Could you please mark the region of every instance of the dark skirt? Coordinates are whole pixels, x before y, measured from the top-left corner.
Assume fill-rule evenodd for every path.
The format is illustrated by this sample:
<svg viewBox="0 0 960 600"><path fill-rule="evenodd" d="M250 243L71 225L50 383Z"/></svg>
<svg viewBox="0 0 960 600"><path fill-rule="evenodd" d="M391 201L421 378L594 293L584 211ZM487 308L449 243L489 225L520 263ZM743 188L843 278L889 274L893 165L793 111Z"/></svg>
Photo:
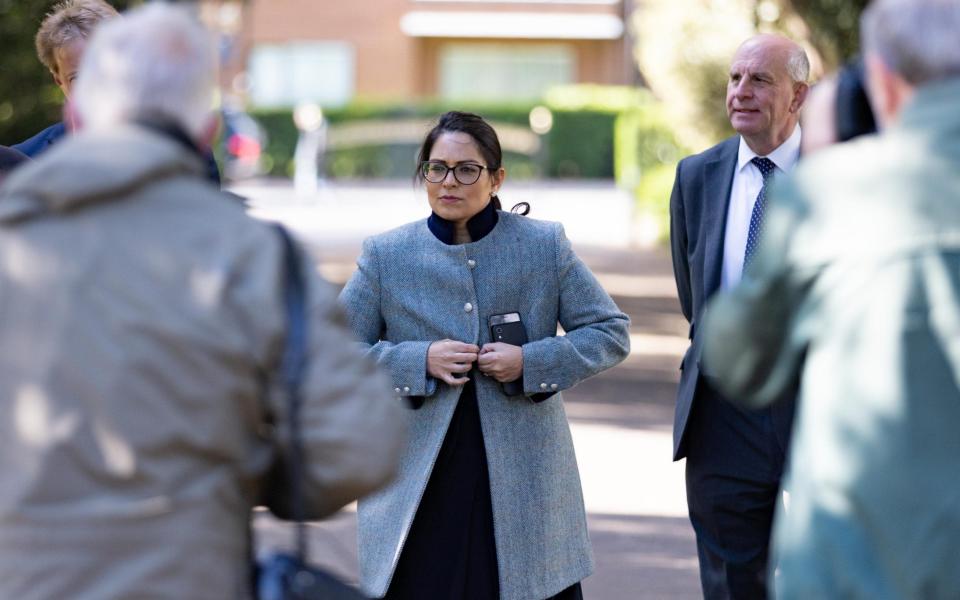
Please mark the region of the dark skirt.
<svg viewBox="0 0 960 600"><path fill-rule="evenodd" d="M495 600L499 598L499 584L488 468L473 379L465 384L402 552L386 596L387 600ZM577 583L547 600L582 600L581 586ZM470 378L480 375L474 371Z"/></svg>

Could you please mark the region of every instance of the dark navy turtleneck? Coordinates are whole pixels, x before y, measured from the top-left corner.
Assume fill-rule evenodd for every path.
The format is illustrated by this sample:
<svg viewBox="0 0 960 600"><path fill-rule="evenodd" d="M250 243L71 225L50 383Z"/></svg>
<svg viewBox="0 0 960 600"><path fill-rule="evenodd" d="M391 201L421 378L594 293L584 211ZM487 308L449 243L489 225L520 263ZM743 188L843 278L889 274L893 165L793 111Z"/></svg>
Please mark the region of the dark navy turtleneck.
<svg viewBox="0 0 960 600"><path fill-rule="evenodd" d="M498 215L493 201L490 201L485 208L468 220L467 228L472 242L476 242L490 233L498 223ZM448 245L453 245L455 237L455 227L454 223L439 216L435 213L431 213L427 223L430 230L436 238Z"/></svg>

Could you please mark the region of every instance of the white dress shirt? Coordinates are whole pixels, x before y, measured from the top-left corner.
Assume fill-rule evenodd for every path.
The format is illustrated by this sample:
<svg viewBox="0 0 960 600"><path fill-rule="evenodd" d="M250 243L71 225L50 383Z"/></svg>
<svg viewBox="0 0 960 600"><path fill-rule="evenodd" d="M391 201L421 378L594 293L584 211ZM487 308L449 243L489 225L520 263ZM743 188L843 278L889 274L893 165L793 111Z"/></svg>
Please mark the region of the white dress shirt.
<svg viewBox="0 0 960 600"><path fill-rule="evenodd" d="M741 137L739 146L738 159L731 190L726 223L721 280L721 289L730 289L739 282L742 276L744 258L750 221L755 202L763 184L763 177L758 167L751 162L753 158L758 156ZM789 138L766 157L776 165L775 175L792 171L799 158L801 131L798 124Z"/></svg>

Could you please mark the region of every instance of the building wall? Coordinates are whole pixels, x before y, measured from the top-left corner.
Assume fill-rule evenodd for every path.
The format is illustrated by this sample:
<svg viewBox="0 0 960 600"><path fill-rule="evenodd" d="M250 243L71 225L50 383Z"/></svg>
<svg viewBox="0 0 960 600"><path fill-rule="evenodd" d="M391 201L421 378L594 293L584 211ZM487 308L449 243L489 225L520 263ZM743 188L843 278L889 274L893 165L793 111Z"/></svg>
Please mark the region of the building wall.
<svg viewBox="0 0 960 600"><path fill-rule="evenodd" d="M511 13L570 13L622 15L623 5L560 4L463 1L441 2L418 0L251 0L248 5L241 47L245 57L258 44L280 44L296 41L345 41L354 49L354 94L359 98L394 99L435 96L439 90L438 58L446 45L459 42L514 45L561 44L573 49L576 59L576 82L591 82L607 84L629 84L633 82L633 65L627 58L625 37L618 40L566 40L464 39L433 37L414 38L407 35L400 28L401 17L413 11L446 12L495 12L510 20Z"/></svg>

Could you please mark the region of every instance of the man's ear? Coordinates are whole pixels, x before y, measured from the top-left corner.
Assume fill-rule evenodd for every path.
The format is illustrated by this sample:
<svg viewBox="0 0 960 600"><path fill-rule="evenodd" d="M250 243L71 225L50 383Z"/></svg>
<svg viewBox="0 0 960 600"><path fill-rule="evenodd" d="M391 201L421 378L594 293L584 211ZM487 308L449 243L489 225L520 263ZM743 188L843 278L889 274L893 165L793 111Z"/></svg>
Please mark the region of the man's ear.
<svg viewBox="0 0 960 600"><path fill-rule="evenodd" d="M804 82L797 82L792 103L791 102L790 111L794 113L799 113L806 100L810 90L810 85Z"/></svg>
<svg viewBox="0 0 960 600"><path fill-rule="evenodd" d="M51 71L52 78L56 85L60 88L66 98L68 96L65 85L59 76L55 72Z"/></svg>

